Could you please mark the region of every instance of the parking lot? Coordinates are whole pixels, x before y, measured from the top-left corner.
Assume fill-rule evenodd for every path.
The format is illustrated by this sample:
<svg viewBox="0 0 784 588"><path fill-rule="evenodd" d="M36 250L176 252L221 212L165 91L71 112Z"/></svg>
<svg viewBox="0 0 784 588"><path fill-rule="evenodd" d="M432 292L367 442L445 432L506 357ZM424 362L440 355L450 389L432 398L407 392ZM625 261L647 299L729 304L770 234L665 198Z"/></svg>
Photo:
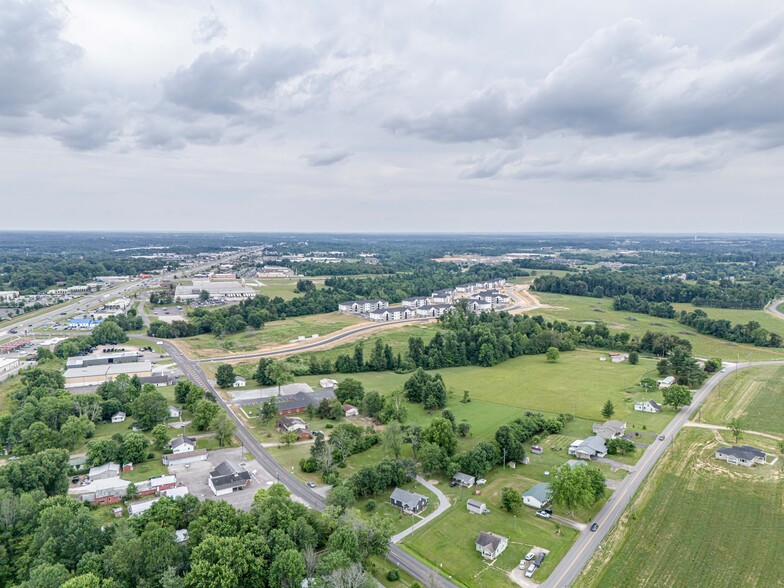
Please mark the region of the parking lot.
<svg viewBox="0 0 784 588"><path fill-rule="evenodd" d="M174 306L162 306L158 307L153 307L152 312L152 316L154 319L169 323L179 320L184 320L184 311Z"/></svg>
<svg viewBox="0 0 784 588"><path fill-rule="evenodd" d="M169 466L169 472L176 475L179 481L187 486L189 493L197 497L201 500L222 500L231 504L236 508L249 511L255 494L260 488L267 488L277 480L259 465L254 459L246 460L240 448L229 448L209 452L207 460L189 464L189 467L183 466ZM217 465L226 460L247 470L251 475L251 485L244 490L218 497L214 495L208 485L209 474Z"/></svg>

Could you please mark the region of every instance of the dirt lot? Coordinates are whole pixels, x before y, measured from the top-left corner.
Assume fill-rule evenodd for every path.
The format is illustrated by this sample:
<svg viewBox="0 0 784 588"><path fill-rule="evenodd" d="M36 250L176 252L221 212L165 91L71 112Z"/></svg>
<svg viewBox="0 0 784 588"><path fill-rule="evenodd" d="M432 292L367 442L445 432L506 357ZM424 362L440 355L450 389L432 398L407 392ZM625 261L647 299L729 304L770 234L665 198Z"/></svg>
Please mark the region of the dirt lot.
<svg viewBox="0 0 784 588"><path fill-rule="evenodd" d="M262 488L268 488L276 479L267 472L253 459L249 460L244 459L240 447L220 450L210 451L206 461L191 463L190 467L180 466L169 467L169 472L176 475L178 479L186 485L190 493L201 500L222 500L230 503L235 507L246 511L250 510L255 493ZM214 495L207 483L209 473L219 464L226 460L251 472L251 485L244 490L218 497Z"/></svg>

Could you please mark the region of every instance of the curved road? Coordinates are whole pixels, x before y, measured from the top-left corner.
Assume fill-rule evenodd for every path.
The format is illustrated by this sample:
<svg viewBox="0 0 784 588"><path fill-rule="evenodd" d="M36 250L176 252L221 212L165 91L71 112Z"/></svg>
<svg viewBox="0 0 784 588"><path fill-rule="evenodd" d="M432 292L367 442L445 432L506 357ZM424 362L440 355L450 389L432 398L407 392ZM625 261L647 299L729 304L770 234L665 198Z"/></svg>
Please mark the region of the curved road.
<svg viewBox="0 0 784 588"><path fill-rule="evenodd" d="M601 542L619 518L657 461L661 457L676 435L696 411L707 396L725 377L740 369L765 365L783 365L784 361L739 363L715 374L695 393L692 403L688 407L683 407L662 432L665 436L664 441L656 441L650 445L638 462L635 471L629 474L618 486L611 497L594 519L599 526L596 532L584 531L548 578L540 585L544 588L565 588L572 585L599 546Z"/></svg>
<svg viewBox="0 0 784 588"><path fill-rule="evenodd" d="M302 483L270 456L262 446L245 427L242 421L214 388L197 362L189 359L175 346L170 341L164 341L163 346L188 378L206 391L210 392L220 406L226 411L237 427L235 435L261 466L276 476L277 480L285 485L293 495L315 510L322 511L326 506L324 498ZM424 585L440 588L458 588L455 584L439 575L431 568L392 543L387 554L387 559ZM154 342L155 338L143 337Z"/></svg>
<svg viewBox="0 0 784 588"><path fill-rule="evenodd" d="M784 319L784 312L778 310L778 307L784 303L784 298L771 301L765 308L768 312L779 318Z"/></svg>
<svg viewBox="0 0 784 588"><path fill-rule="evenodd" d="M431 521L447 510L451 506L448 498L434 485L430 483L421 476L417 476L416 480L436 495L439 501L439 505L435 511L414 524L395 535L391 539L391 543L398 543L418 529Z"/></svg>

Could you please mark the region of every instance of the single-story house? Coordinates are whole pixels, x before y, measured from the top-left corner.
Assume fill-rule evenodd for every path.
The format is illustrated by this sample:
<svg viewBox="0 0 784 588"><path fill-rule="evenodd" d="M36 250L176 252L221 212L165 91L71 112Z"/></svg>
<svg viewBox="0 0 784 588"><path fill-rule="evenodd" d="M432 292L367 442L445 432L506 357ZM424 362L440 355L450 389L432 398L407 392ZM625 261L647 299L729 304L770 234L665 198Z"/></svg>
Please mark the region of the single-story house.
<svg viewBox="0 0 784 588"><path fill-rule="evenodd" d="M249 472L243 470L227 461L223 461L209 474L208 485L216 496L220 496L243 490L250 485L251 477Z"/></svg>
<svg viewBox="0 0 784 588"><path fill-rule="evenodd" d="M358 416L359 412L358 408L350 404L343 404L342 406L345 418L346 417Z"/></svg>
<svg viewBox="0 0 784 588"><path fill-rule="evenodd" d="M658 380L658 387L661 389L666 388L672 386L675 382L675 377L673 376L668 376L661 380Z"/></svg>
<svg viewBox="0 0 784 588"><path fill-rule="evenodd" d="M239 387L245 387L246 385L246 380L240 376L235 376L232 386L236 388Z"/></svg>
<svg viewBox="0 0 784 588"><path fill-rule="evenodd" d="M567 453L581 459L587 460L596 458L605 457L607 453L605 439L596 435L583 440L578 440L572 443L568 449Z"/></svg>
<svg viewBox="0 0 784 588"><path fill-rule="evenodd" d="M739 465L747 467L751 467L758 463L761 464L766 464L766 456L765 452L757 448L749 446L734 446L730 447L721 447L716 451L715 458L723 460L732 465Z"/></svg>
<svg viewBox="0 0 784 588"><path fill-rule="evenodd" d="M126 419L126 415L124 412L120 411L111 416L111 422L114 423L120 423L125 421Z"/></svg>
<svg viewBox="0 0 784 588"><path fill-rule="evenodd" d="M622 437L624 435L626 428L626 423L618 420L609 420L601 424L593 424L592 429L593 433L605 439L613 439Z"/></svg>
<svg viewBox="0 0 784 588"><path fill-rule="evenodd" d="M658 403L653 400L649 400L645 401L640 401L635 403L634 408L635 411L651 413L659 413L662 407Z"/></svg>
<svg viewBox="0 0 784 588"><path fill-rule="evenodd" d="M338 389L338 381L333 379L327 378L321 378L319 382L320 387L326 389L330 388L333 389Z"/></svg>
<svg viewBox="0 0 784 588"><path fill-rule="evenodd" d="M161 491L161 495L168 498L173 499L181 498L189 494L188 487L184 486L178 486L171 488L166 489Z"/></svg>
<svg viewBox="0 0 784 588"><path fill-rule="evenodd" d="M453 476L452 480L461 486L468 488L472 487L476 481L475 477L459 472Z"/></svg>
<svg viewBox="0 0 784 588"><path fill-rule="evenodd" d="M307 423L302 418L296 417L283 417L278 420L277 426L282 433L293 432L298 432L307 431L308 427Z"/></svg>
<svg viewBox="0 0 784 588"><path fill-rule="evenodd" d="M428 503L428 498L422 495L404 490L399 488L395 488L390 497L390 504L406 512L418 513L426 507Z"/></svg>
<svg viewBox="0 0 784 588"><path fill-rule="evenodd" d="M474 499L468 499L467 503L467 507L468 511L474 514L485 514L490 512L485 503L479 501Z"/></svg>
<svg viewBox="0 0 784 588"><path fill-rule="evenodd" d="M98 480L119 477L121 469L119 464L112 462L108 462L99 466L91 467L87 476L92 480Z"/></svg>
<svg viewBox="0 0 784 588"><path fill-rule="evenodd" d="M614 363L620 363L626 361L629 357L627 353L610 353L611 362Z"/></svg>
<svg viewBox="0 0 784 588"><path fill-rule="evenodd" d="M180 466L200 461L206 461L208 452L204 449L203 449L175 454L166 454L162 456L162 463L167 466Z"/></svg>
<svg viewBox="0 0 784 588"><path fill-rule="evenodd" d="M506 548L508 544L508 539L504 537L491 532L480 532L480 533L475 542L476 550L480 552L483 558L488 559L496 559Z"/></svg>
<svg viewBox="0 0 784 588"><path fill-rule="evenodd" d="M192 452L196 449L196 438L180 435L179 436L171 440L169 444L173 454L178 454Z"/></svg>
<svg viewBox="0 0 784 588"><path fill-rule="evenodd" d="M522 500L525 505L536 509L540 509L546 505L549 501L550 493L550 484L544 482L535 485L523 494L522 495Z"/></svg>
<svg viewBox="0 0 784 588"><path fill-rule="evenodd" d="M169 417L172 418L178 418L181 416L182 412L181 408L175 406L170 405L168 408Z"/></svg>

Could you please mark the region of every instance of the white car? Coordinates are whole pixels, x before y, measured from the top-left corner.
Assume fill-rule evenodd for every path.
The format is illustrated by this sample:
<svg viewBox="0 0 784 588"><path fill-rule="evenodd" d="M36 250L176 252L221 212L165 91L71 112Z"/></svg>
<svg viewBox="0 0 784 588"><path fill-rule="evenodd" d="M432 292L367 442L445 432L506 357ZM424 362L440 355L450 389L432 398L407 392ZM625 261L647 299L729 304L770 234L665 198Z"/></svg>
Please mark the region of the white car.
<svg viewBox="0 0 784 588"><path fill-rule="evenodd" d="M536 515L542 518L549 519L553 516L549 513L543 510L540 510L536 512Z"/></svg>
<svg viewBox="0 0 784 588"><path fill-rule="evenodd" d="M483 485L487 483L487 480L485 479L480 479L476 481L476 485Z"/></svg>
<svg viewBox="0 0 784 588"><path fill-rule="evenodd" d="M532 551L525 555L524 561L530 561L534 559L535 555L536 554Z"/></svg>
<svg viewBox="0 0 784 588"><path fill-rule="evenodd" d="M529 578L532 577L537 568L535 564L532 563L529 567L524 576Z"/></svg>

